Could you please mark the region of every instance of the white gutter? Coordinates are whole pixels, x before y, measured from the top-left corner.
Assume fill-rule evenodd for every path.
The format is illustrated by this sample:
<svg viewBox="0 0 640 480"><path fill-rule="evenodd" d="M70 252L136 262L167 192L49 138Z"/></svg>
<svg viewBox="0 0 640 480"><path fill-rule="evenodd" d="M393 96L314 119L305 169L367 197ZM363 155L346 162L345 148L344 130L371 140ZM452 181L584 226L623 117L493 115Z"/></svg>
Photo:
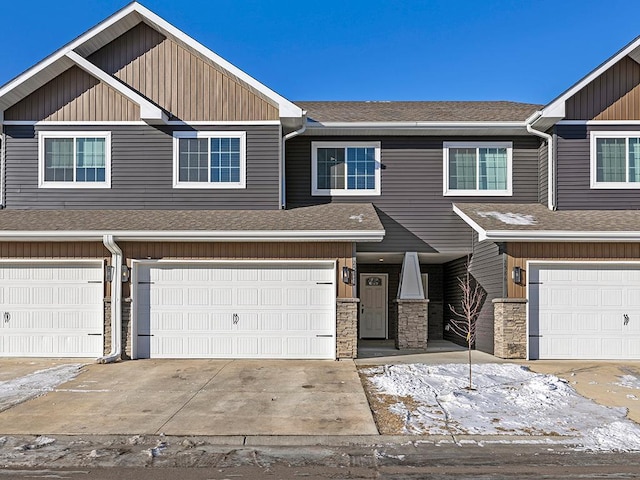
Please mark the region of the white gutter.
<svg viewBox="0 0 640 480"><path fill-rule="evenodd" d="M534 129L533 125L538 119L542 117L542 111L536 111L526 122L526 128L529 133L545 139L547 142L548 156L547 160L548 166L547 191L548 195L547 201L548 201L548 210L556 210L555 199L555 160L553 154L553 136L539 130Z"/></svg>
<svg viewBox="0 0 640 480"><path fill-rule="evenodd" d="M116 243L113 235L105 234L103 237L103 243L108 250L112 253L111 265L114 270L111 285L111 350L109 354L97 359L97 363L111 363L119 360L121 354L122 318L122 284L121 280L122 276L122 269L123 255L121 250Z"/></svg>
<svg viewBox="0 0 640 480"><path fill-rule="evenodd" d="M604 231L555 231L550 230L546 231L484 231L478 235L480 241L487 240L495 242L514 241L553 241L566 242L570 241L581 242L635 242L640 241L640 231L622 231L618 232Z"/></svg>
<svg viewBox="0 0 640 480"><path fill-rule="evenodd" d="M303 110L302 117L302 127L295 131L291 132L283 137L282 141L281 150L281 162L280 166L281 170L281 188L280 209L286 209L286 160L285 156L286 150L286 141L297 136L301 134L305 131L307 127L306 123L307 119L306 115L307 111Z"/></svg>
<svg viewBox="0 0 640 480"><path fill-rule="evenodd" d="M527 122L484 122L480 121L476 122L441 122L419 121L404 122L400 121L396 122L373 122L313 122L308 125L308 129L337 127L342 128L387 128L432 128L436 129L447 128L469 128L473 129L494 128L525 128Z"/></svg>
<svg viewBox="0 0 640 480"><path fill-rule="evenodd" d="M101 231L0 231L0 239L20 241L34 240L83 241L93 241L100 240L106 235L112 235L123 241L205 241L232 242L236 241L269 242L336 241L380 242L385 236L385 230L373 230L351 231L345 231L207 231L112 231L108 233Z"/></svg>

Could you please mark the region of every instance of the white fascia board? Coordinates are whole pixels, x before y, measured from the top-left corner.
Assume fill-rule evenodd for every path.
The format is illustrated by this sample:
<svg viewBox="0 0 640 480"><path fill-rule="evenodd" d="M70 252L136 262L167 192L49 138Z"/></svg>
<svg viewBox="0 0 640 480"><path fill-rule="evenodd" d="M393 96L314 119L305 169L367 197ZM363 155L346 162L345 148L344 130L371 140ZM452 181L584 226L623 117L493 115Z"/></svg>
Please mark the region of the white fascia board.
<svg viewBox="0 0 640 480"><path fill-rule="evenodd" d="M70 52L81 46L97 35L118 23L131 14L135 14L160 28L216 63L278 104L281 117L302 118L303 113L302 109L265 86L184 33L138 3L134 2L126 6L60 49L8 83L0 89L0 105L5 95L30 78L36 75L50 65L61 60Z"/></svg>
<svg viewBox="0 0 640 480"><path fill-rule="evenodd" d="M233 65L206 47L143 6L135 2L130 6L145 19L152 23L156 26L195 50L209 59L278 104L280 117L287 117L302 118L303 114L303 110L291 102L267 87Z"/></svg>
<svg viewBox="0 0 640 480"><path fill-rule="evenodd" d="M111 87L135 103L139 105L141 118L150 121L157 121L165 123L168 121L168 117L161 109L133 90L75 52L70 50L64 55L75 63L78 67Z"/></svg>
<svg viewBox="0 0 640 480"><path fill-rule="evenodd" d="M633 52L640 47L640 37L638 37L604 62L559 96L542 109L542 115L545 117L557 117L564 118L565 114L565 104L566 100L582 89L592 81L614 65L623 58Z"/></svg>
<svg viewBox="0 0 640 480"><path fill-rule="evenodd" d="M136 3L133 3L123 8L71 42L59 49L0 88L0 103L4 96L29 79L55 63L64 59L67 53L72 51L80 45L81 45L91 38L115 24L136 10Z"/></svg>
<svg viewBox="0 0 640 480"><path fill-rule="evenodd" d="M478 241L482 241L487 239L487 232L478 224L467 215L463 212L453 203L453 211L466 223L478 233Z"/></svg>
<svg viewBox="0 0 640 480"><path fill-rule="evenodd" d="M307 129L320 128L379 128L383 129L396 128L452 129L451 128L471 129L475 128L479 129L494 128L526 128L526 122L437 122L423 121L401 122L321 122L307 121Z"/></svg>
<svg viewBox="0 0 640 480"><path fill-rule="evenodd" d="M551 242L555 241L564 242L568 241L583 242L619 242L640 241L640 231L622 231L618 232L604 231L550 231L486 231L484 240L493 241L546 241Z"/></svg>
<svg viewBox="0 0 640 480"><path fill-rule="evenodd" d="M237 241L249 242L271 242L328 241L379 242L383 240L385 234L385 230L372 230L370 231L10 231L0 232L0 240L25 241L33 240L70 241L102 241L104 235L111 235L119 241L207 241L232 242Z"/></svg>

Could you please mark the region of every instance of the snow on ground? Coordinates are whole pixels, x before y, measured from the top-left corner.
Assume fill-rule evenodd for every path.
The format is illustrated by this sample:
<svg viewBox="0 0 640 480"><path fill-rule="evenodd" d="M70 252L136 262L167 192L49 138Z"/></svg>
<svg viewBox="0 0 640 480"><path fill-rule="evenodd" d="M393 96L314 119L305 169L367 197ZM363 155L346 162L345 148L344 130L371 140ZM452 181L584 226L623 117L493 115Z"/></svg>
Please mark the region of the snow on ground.
<svg viewBox="0 0 640 480"><path fill-rule="evenodd" d="M640 379L639 379L632 375L624 375L620 377L620 382L615 383L615 385L631 389L635 389L640 390Z"/></svg>
<svg viewBox="0 0 640 480"><path fill-rule="evenodd" d="M12 406L52 391L55 387L76 377L83 365L79 364L66 364L42 370L17 378L0 382L0 412L4 411Z"/></svg>
<svg viewBox="0 0 640 480"><path fill-rule="evenodd" d="M404 420L404 433L417 434L538 435L566 435L580 438L585 450L640 451L640 426L626 419L626 409L601 406L577 394L567 382L554 376L534 373L522 366L510 364L482 364L473 366L473 390L468 390L468 365L462 364L432 365L413 364L409 365L388 365L365 369L364 373L381 394L397 397L397 401L388 408Z"/></svg>

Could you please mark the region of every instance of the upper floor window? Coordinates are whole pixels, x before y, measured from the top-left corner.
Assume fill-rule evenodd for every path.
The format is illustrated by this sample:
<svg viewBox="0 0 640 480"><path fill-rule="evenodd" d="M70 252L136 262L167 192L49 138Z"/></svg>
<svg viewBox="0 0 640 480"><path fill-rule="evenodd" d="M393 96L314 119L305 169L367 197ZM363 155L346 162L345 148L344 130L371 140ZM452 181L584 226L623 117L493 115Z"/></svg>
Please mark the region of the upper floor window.
<svg viewBox="0 0 640 480"><path fill-rule="evenodd" d="M246 188L246 133L229 131L215 132L201 131L199 132L174 132L174 187L181 188Z"/></svg>
<svg viewBox="0 0 640 480"><path fill-rule="evenodd" d="M111 136L110 132L39 132L39 186L49 188L110 188L110 166Z"/></svg>
<svg viewBox="0 0 640 480"><path fill-rule="evenodd" d="M312 195L380 195L381 189L381 184L380 142L312 142Z"/></svg>
<svg viewBox="0 0 640 480"><path fill-rule="evenodd" d="M443 190L445 195L454 196L512 196L512 142L447 142L443 144L444 168Z"/></svg>
<svg viewBox="0 0 640 480"><path fill-rule="evenodd" d="M591 188L640 188L640 132L591 132Z"/></svg>

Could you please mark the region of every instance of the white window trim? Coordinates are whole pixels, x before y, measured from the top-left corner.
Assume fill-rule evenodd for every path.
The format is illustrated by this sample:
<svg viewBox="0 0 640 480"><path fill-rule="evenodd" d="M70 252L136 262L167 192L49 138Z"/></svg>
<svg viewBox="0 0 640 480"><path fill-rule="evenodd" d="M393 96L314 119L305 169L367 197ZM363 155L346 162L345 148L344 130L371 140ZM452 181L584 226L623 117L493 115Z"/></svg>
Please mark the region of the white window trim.
<svg viewBox="0 0 640 480"><path fill-rule="evenodd" d="M38 182L39 188L58 188L89 189L106 189L111 188L111 132L107 131L40 131L38 134L38 171ZM74 139L74 152L75 150L75 139L80 138L105 138L105 182L77 182L45 181L45 138L70 138ZM76 173L76 159L74 154L74 178Z"/></svg>
<svg viewBox="0 0 640 480"><path fill-rule="evenodd" d="M246 131L180 131L173 134L173 188L196 189L246 189ZM240 178L239 182L183 182L179 181L179 140L185 138L240 138ZM208 175L210 179L211 173L211 159L209 155Z"/></svg>
<svg viewBox="0 0 640 480"><path fill-rule="evenodd" d="M513 158L513 146L512 142L443 142L443 196L512 196ZM449 148L507 148L507 188L504 190L487 190L473 189L461 190L449 188ZM479 162L476 158L476 182L479 182Z"/></svg>
<svg viewBox="0 0 640 480"><path fill-rule="evenodd" d="M629 173L628 168L628 138L640 138L640 131L590 131L590 189L640 189L640 182L629 182L628 177ZM597 182L597 157L596 140L599 138L622 138L626 139L625 148L626 161L625 170L627 181L623 182Z"/></svg>
<svg viewBox="0 0 640 480"><path fill-rule="evenodd" d="M312 142L312 176L311 180L312 184L312 196L377 196L381 195L381 146L380 142ZM375 148L374 154L376 163L375 170L375 189L363 189L347 190L345 177L345 189L319 189L317 179L317 154L318 148L348 148Z"/></svg>

